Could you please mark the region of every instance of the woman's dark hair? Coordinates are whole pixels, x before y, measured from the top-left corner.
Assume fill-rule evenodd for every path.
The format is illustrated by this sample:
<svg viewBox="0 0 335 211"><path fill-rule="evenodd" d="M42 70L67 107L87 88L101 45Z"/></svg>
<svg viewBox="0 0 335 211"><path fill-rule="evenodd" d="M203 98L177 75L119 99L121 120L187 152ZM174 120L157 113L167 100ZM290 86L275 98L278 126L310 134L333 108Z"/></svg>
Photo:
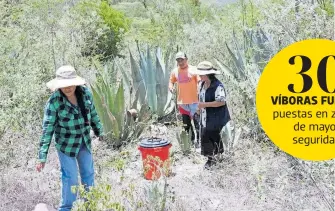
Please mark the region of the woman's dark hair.
<svg viewBox="0 0 335 211"><path fill-rule="evenodd" d="M88 123L87 114L87 112L85 106L84 92L82 87L81 86L77 86L75 92L75 94L77 98L77 102L83 117L84 117L85 123L86 124ZM60 92L65 99L66 97L66 95L61 91L63 90L59 89Z"/></svg>
<svg viewBox="0 0 335 211"><path fill-rule="evenodd" d="M210 81L212 81L216 79L216 78L215 74L208 74L207 76Z"/></svg>
<svg viewBox="0 0 335 211"><path fill-rule="evenodd" d="M75 92L77 99L78 105L81 111L83 118L84 116L85 124L89 123L88 122L87 115L87 112L85 106L85 102L84 95L82 87L78 86L77 85Z"/></svg>

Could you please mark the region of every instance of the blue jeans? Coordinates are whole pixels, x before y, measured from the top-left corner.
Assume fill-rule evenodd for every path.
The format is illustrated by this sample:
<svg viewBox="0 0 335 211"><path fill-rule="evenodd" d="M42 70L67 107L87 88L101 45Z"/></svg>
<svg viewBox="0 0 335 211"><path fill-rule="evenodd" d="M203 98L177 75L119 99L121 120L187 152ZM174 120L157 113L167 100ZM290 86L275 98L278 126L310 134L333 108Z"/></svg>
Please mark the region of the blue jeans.
<svg viewBox="0 0 335 211"><path fill-rule="evenodd" d="M94 171L93 158L91 152L87 148L84 142L81 147L77 157L70 157L59 151L57 151L58 153L61 168L62 190L61 199L61 203L58 211L71 211L73 203L77 199L77 194L71 193L71 186L78 186L78 172L77 163L78 163L81 180L81 184L86 186L85 187L88 192L89 187L94 186Z"/></svg>

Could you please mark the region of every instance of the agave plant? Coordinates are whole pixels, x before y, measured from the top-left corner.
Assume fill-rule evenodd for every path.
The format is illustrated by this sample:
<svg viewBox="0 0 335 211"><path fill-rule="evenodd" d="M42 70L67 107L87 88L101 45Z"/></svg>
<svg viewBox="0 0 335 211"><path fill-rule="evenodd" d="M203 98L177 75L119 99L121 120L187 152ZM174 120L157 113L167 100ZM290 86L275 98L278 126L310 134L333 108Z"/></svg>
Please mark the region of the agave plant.
<svg viewBox="0 0 335 211"><path fill-rule="evenodd" d="M226 46L229 53L233 61L234 70L237 70L231 73L235 78L240 80L248 77L246 73L248 64L252 64L256 66L258 76L264 70L265 65L274 53L275 53L274 46L271 39L265 33L262 29L252 30L254 29L250 29L243 32L243 39L244 45L239 45L234 31L233 34L232 44L234 48L229 47L228 43L226 41Z"/></svg>
<svg viewBox="0 0 335 211"><path fill-rule="evenodd" d="M192 142L191 141L191 129L188 134L185 130L183 130L179 133L180 132L177 132L176 136L180 147L182 152L183 152L184 155L188 155L191 151Z"/></svg>
<svg viewBox="0 0 335 211"><path fill-rule="evenodd" d="M130 108L137 108L136 107L139 95L138 91L132 104L129 108L126 108L124 90L123 80L121 80L118 87L115 93L115 86L107 83L105 77L101 77L101 79L96 81L91 87L96 108L98 114L102 122L105 135L107 136L109 141L111 141L113 145L117 147L121 146L123 142L126 142L134 138L138 138L143 131L147 123L150 118L150 114L148 106L142 104L140 111L136 113L129 112Z"/></svg>
<svg viewBox="0 0 335 211"><path fill-rule="evenodd" d="M226 42L227 49L233 61L233 69L230 68L222 62L216 60L217 64L223 72L224 77L229 77L229 81L234 84L241 89L244 86L248 86L253 91L256 89L258 80L263 69L268 61L274 53L273 45L271 45L271 39L260 29L256 30L252 30L244 31L244 45L238 45L238 41L234 32L232 41L234 49L230 48ZM250 93L241 90L241 94L245 96L244 97L248 106L254 106L255 100L254 96L254 92Z"/></svg>
<svg viewBox="0 0 335 211"><path fill-rule="evenodd" d="M225 153L229 153L233 151L234 148L237 144L239 140L242 130L241 128L231 128L229 123L226 128L225 126L221 132L221 138L224 148Z"/></svg>
<svg viewBox="0 0 335 211"><path fill-rule="evenodd" d="M234 86L243 100L243 105L248 116L247 123L252 123L253 125L258 122L257 115L255 115L255 93L258 81L263 69L268 61L274 53L273 43L269 37L260 29L256 30L243 31L243 44L239 44L235 34L233 32L232 48L226 43L227 49L232 60L231 68L223 62L216 60L218 67L222 70L224 79L232 86ZM227 129L221 134L226 150L231 151L240 135L242 129L233 127L235 128Z"/></svg>
<svg viewBox="0 0 335 211"><path fill-rule="evenodd" d="M126 85L129 87L133 87L134 90L139 91L139 101L141 105L145 103L149 106L151 111L161 118L167 115L173 111L174 107L174 103L172 100L172 95L168 89L168 85L171 68L169 68L170 60L171 56L169 50L163 58L163 54L159 46L155 50L154 57L152 57L150 48L148 46L145 53L143 53L138 46L138 50L140 55L139 62L136 62L130 50L131 74L132 83ZM125 72L126 71L121 71L125 80L129 78Z"/></svg>
<svg viewBox="0 0 335 211"><path fill-rule="evenodd" d="M250 53L252 58L253 62L258 65L261 73L269 60L273 55L275 52L274 47L275 49L274 43L270 37L266 35L266 33L260 28L256 30L249 29L251 30L245 30L244 33L244 37L246 45L246 48L251 49Z"/></svg>

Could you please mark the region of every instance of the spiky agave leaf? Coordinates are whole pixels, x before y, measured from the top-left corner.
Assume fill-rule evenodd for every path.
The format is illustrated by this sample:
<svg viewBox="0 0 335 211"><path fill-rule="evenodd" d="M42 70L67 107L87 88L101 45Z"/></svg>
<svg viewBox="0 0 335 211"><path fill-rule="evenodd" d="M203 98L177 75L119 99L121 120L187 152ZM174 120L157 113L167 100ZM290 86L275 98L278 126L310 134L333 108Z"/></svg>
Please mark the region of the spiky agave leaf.
<svg viewBox="0 0 335 211"><path fill-rule="evenodd" d="M268 61L274 53L274 51L270 46L270 41L268 37L266 36L265 32L261 29L259 29L256 33L256 34L253 38L253 45L257 48L255 51L254 62L259 66L261 70L263 70Z"/></svg>
<svg viewBox="0 0 335 211"><path fill-rule="evenodd" d="M139 99L140 93L140 89L137 89L135 95L135 97L133 101L130 106L131 110L133 107L133 109L137 109L137 107Z"/></svg>
<svg viewBox="0 0 335 211"><path fill-rule="evenodd" d="M146 90L147 96L148 104L152 111L157 111L157 105L156 86L156 73L153 68L153 60L152 60L149 47L147 47L147 50L146 59L141 58L141 68L143 68L143 71L146 78L145 79Z"/></svg>
<svg viewBox="0 0 335 211"><path fill-rule="evenodd" d="M165 64L165 74L164 83L168 85L170 77L171 72L174 67L175 67L176 63L174 57L174 56L172 53L172 47L168 47L167 51L166 49L164 60ZM167 94L167 101L166 105L164 109L165 110L165 114L168 114L172 112L175 107L175 102L173 99L173 95L168 89L166 90ZM173 64L175 65L170 65Z"/></svg>
<svg viewBox="0 0 335 211"><path fill-rule="evenodd" d="M145 88L145 98L148 98L147 91L148 90L147 83L148 83L147 78L148 80L146 69L147 71L147 66L146 68L147 63L146 58L143 53L140 49L138 44L137 42L137 46L140 57L139 58L139 70L141 77L142 80ZM143 101L146 102L146 101L147 100Z"/></svg>
<svg viewBox="0 0 335 211"><path fill-rule="evenodd" d="M229 124L227 124L221 131L221 139L224 146L225 151L228 152L230 151L232 143L234 139L232 138L234 138L232 134L231 127L230 129Z"/></svg>
<svg viewBox="0 0 335 211"><path fill-rule="evenodd" d="M137 121L136 126L133 137L136 138L138 138L143 131L145 127L149 125L149 121L151 118L151 114L152 114L148 105L144 104L143 104L138 114L138 118Z"/></svg>
<svg viewBox="0 0 335 211"><path fill-rule="evenodd" d="M123 67L116 62L115 61L115 65L119 71L119 73L120 71L122 76L123 82L123 86L124 84L125 91L130 93L130 90L133 89L131 81L132 81L128 75Z"/></svg>
<svg viewBox="0 0 335 211"><path fill-rule="evenodd" d="M165 112L165 110L164 110L167 103L168 86L169 85L164 82L165 75L162 62L161 61L161 56L159 50L160 49L157 49L156 60L156 90L157 104L157 108L156 112L158 116L164 116Z"/></svg>
<svg viewBox="0 0 335 211"><path fill-rule="evenodd" d="M220 62L216 59L214 59L218 65L220 70L221 70L223 75L229 79L233 79L235 80L237 79L236 75L235 75L233 70L232 70L227 66L224 64Z"/></svg>
<svg viewBox="0 0 335 211"><path fill-rule="evenodd" d="M178 142L180 146L181 150L185 156L191 152L191 129L188 134L185 130L182 130L181 132L176 134Z"/></svg>
<svg viewBox="0 0 335 211"><path fill-rule="evenodd" d="M95 107L98 115L101 119L104 118L104 109L102 105L104 103L102 99L102 98L98 92L99 92L97 86L91 84L90 87L92 91L92 95L94 103L95 103ZM107 125L103 124L104 128L104 130L105 130Z"/></svg>
<svg viewBox="0 0 335 211"><path fill-rule="evenodd" d="M145 101L145 97L146 93L145 88L143 76L132 54L129 49L130 56L131 70L131 75L133 83L133 89L138 90L140 91L139 96L139 100L140 104L143 104Z"/></svg>
<svg viewBox="0 0 335 211"><path fill-rule="evenodd" d="M233 59L233 63L235 67L235 69L238 71L234 71L234 74L236 78L242 78L244 74L243 66L241 66L241 64L238 60L237 58L228 45L226 41L225 43L229 53L230 54L232 59Z"/></svg>
<svg viewBox="0 0 335 211"><path fill-rule="evenodd" d="M171 70L166 69L167 65L163 62L164 60L161 49L158 47L156 51L156 68L157 96L157 104L158 102L157 109L157 115L161 117L168 114L172 112L174 106L172 103L172 94L168 91L168 86L170 75ZM169 54L167 54L165 60L166 61L170 60L169 59Z"/></svg>
<svg viewBox="0 0 335 211"><path fill-rule="evenodd" d="M114 104L112 114L115 116L119 126L119 130L121 133L120 135L122 135L122 130L123 132L124 126L125 108L125 100L123 84L123 80L121 80L119 87L115 96Z"/></svg>
<svg viewBox="0 0 335 211"><path fill-rule="evenodd" d="M245 70L244 66L245 68L246 59L244 54L244 50L243 53L240 49L240 45L239 47L238 42L235 31L233 31L233 43L235 47L236 51L236 55L235 53L237 59L239 68L241 68L241 71L244 71Z"/></svg>
<svg viewBox="0 0 335 211"><path fill-rule="evenodd" d="M111 126L113 133L114 137L113 142L115 146L120 146L120 136L121 132L120 129L120 125L119 125L117 120L113 114L107 109L107 106L105 106L106 110L106 114L105 115L107 114L108 118L109 118L111 123L112 123L112 128Z"/></svg>
<svg viewBox="0 0 335 211"><path fill-rule="evenodd" d="M132 134L135 130L136 124L134 120L133 116L127 114L125 118L125 123L124 128L123 135L122 139L125 140L130 139L132 136ZM136 109L136 111L139 95L139 90L137 90L135 96L134 100L131 104L130 109Z"/></svg>
<svg viewBox="0 0 335 211"><path fill-rule="evenodd" d="M118 124L114 116L110 112L105 99L98 91L98 85L91 85L91 87L93 98L97 112L102 122L104 132L110 140L115 140L118 138L119 132Z"/></svg>

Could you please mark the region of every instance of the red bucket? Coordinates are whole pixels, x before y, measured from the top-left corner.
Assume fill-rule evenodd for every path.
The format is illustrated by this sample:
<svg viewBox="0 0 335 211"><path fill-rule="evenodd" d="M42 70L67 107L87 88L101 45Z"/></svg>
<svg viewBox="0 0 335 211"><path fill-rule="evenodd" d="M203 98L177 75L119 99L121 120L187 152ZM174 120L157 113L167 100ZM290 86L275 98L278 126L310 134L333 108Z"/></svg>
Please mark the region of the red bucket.
<svg viewBox="0 0 335 211"><path fill-rule="evenodd" d="M150 180L155 180L160 178L162 173L166 176L168 176L170 172L170 168L169 149L170 149L172 145L169 141L159 138L144 138L141 142L139 147L138 148L140 151L142 155L143 166L144 174L145 179Z"/></svg>

